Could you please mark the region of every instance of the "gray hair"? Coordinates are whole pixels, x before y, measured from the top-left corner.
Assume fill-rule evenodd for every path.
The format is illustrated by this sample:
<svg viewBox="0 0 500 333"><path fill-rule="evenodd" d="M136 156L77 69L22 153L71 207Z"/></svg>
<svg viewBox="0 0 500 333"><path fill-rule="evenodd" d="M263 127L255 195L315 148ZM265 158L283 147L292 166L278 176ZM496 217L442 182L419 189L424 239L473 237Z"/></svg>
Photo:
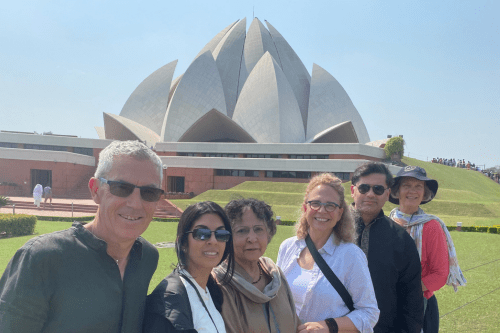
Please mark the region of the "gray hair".
<svg viewBox="0 0 500 333"><path fill-rule="evenodd" d="M231 200L225 207L225 211L228 217L231 222L233 228L237 223L241 223L243 214L250 208L258 219L264 222L268 232L268 241L269 243L277 231L276 222L273 218L274 213L270 205L269 205L263 201L252 198L248 198L246 199L242 198L242 199Z"/></svg>
<svg viewBox="0 0 500 333"><path fill-rule="evenodd" d="M101 177L106 178L112 168L115 155L116 156L128 156L140 161L149 160L157 167L160 178L160 185L162 182L163 173L162 168L162 164L161 160L155 152L154 152L144 144L138 141L114 141L99 153L99 162L93 178L99 179Z"/></svg>
<svg viewBox="0 0 500 333"><path fill-rule="evenodd" d="M434 197L434 195L427 185L427 184L424 180L424 194L422 200L424 202L431 201ZM394 198L399 199L401 181L398 181L391 189L391 191L390 196Z"/></svg>

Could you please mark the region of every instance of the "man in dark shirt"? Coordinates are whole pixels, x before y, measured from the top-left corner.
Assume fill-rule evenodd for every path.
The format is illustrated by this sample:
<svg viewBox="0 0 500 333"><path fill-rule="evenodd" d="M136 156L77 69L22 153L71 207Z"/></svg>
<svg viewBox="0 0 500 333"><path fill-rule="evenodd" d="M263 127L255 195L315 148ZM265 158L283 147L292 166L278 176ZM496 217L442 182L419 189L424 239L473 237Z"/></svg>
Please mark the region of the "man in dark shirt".
<svg viewBox="0 0 500 333"><path fill-rule="evenodd" d="M374 328L374 332L406 332L417 333L421 331L423 320L423 294L421 284L421 267L418 252L413 240L407 232L384 214L382 208L389 197L393 178L387 167L381 163L370 162L362 165L356 169L352 177L351 194L354 200L353 207L359 235L357 242L366 255L380 313L379 321Z"/></svg>
<svg viewBox="0 0 500 333"><path fill-rule="evenodd" d="M18 250L8 265L0 281L0 333L62 332L128 332L132 333L141 332L145 301L150 280L157 266L158 252L153 245L139 236L145 231L152 219L157 203L161 196L162 162L155 153L138 141L114 141L100 153L99 164L94 176L88 182L93 200L98 204L98 210L93 221L85 225L75 222L71 228L33 238Z"/></svg>

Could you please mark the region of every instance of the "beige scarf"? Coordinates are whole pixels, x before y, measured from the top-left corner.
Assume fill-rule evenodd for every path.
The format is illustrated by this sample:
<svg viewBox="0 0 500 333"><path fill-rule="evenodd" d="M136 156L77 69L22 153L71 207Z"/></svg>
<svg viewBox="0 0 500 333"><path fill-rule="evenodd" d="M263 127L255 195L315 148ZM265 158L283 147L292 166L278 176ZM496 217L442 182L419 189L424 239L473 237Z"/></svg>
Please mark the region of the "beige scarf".
<svg viewBox="0 0 500 333"><path fill-rule="evenodd" d="M236 263L233 278L229 284L220 286L222 290L224 297L222 308L222 315L226 325L226 332L249 333L267 333L282 333L295 332L297 326L298 320L292 295L290 289L280 268L270 259L262 256L259 260L262 268L268 275L272 277L272 281L261 291L254 286L251 282L251 278L247 272L240 266ZM218 280L223 277L227 269L227 264L224 262L213 270Z"/></svg>

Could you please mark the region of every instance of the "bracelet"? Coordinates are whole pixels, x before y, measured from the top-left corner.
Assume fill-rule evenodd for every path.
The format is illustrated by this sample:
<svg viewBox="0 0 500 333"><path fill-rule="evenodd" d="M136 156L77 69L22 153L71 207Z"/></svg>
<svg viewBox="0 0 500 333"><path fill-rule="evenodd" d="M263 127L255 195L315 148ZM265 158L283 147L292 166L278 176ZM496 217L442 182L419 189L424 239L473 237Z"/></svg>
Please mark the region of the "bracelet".
<svg viewBox="0 0 500 333"><path fill-rule="evenodd" d="M338 333L338 326L336 320L332 318L326 318L325 321L329 329L330 333Z"/></svg>

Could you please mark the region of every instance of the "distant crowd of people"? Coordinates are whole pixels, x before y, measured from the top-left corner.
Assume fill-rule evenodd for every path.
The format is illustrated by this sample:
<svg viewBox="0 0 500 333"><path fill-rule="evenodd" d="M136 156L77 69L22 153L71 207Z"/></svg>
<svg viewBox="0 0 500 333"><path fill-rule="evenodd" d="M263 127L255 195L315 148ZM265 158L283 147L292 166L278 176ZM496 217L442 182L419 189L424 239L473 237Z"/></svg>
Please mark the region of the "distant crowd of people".
<svg viewBox="0 0 500 333"><path fill-rule="evenodd" d="M494 181L500 184L500 173L495 173L491 171L484 171L483 174Z"/></svg>
<svg viewBox="0 0 500 333"><path fill-rule="evenodd" d="M500 183L500 175L499 173L495 173L491 171L483 171L480 167L475 165L476 164L469 161L466 163L464 159L456 161L453 157L453 159L442 158L436 157L438 158L433 158L431 162L433 163L437 163L453 167L462 168L469 170L472 170L482 172L484 175L498 183Z"/></svg>
<svg viewBox="0 0 500 333"><path fill-rule="evenodd" d="M432 159L432 163L437 163L453 167L461 168L465 168L469 170L481 171L479 167L469 161L466 163L464 159L456 161L453 157L453 159L441 158L437 157Z"/></svg>

